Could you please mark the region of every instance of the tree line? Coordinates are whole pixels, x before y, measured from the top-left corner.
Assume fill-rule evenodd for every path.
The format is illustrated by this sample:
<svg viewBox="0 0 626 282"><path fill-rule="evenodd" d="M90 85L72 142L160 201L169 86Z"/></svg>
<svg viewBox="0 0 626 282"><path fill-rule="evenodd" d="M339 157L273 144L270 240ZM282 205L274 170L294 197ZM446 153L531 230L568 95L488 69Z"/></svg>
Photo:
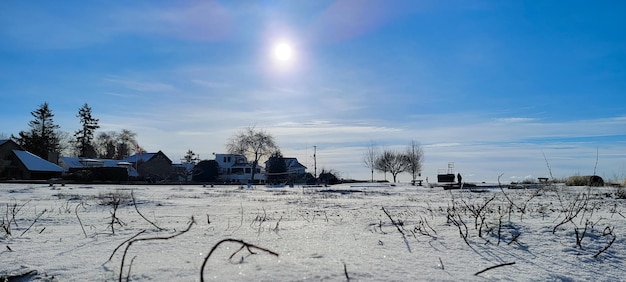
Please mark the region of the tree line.
<svg viewBox="0 0 626 282"><path fill-rule="evenodd" d="M28 124L29 129L19 132L17 136L11 134L11 139L26 150L44 159L55 162L61 154L67 154L80 157L90 158L122 159L136 152L139 148L136 139L136 133L126 129L119 131L100 132L96 135L96 130L101 127L98 125L99 119L93 117L91 107L86 103L78 109L77 115L79 119L80 127L72 136L68 133L60 130L60 126L54 123L54 115L48 103L44 102L35 110L31 112L33 119Z"/></svg>
<svg viewBox="0 0 626 282"><path fill-rule="evenodd" d="M136 142L136 133L126 129L118 131L96 132L100 127L98 119L93 116L91 107L86 103L79 108L76 116L79 120L80 126L71 137L69 133L60 130L60 126L54 123L54 115L48 103L44 102L35 110L31 112L33 119L28 123L29 129L19 132L17 136L11 135L11 139L26 150L42 158L56 163L61 154L87 158L118 159L123 159L141 150ZM258 130L252 126L235 133L227 142L226 147L228 153L245 155L252 165L252 171L251 180L254 180L254 175L261 159L269 159L267 171L270 172L270 178L276 177L275 181L282 181L286 171L281 152L272 135L262 130ZM412 140L403 152L396 151L386 148L381 150L373 144L368 147L363 159L365 164L370 170L374 182L374 171L385 173L385 179L388 171L392 176L395 183L399 174L407 172L411 174L413 181L421 174L423 156L423 152L419 143ZM321 174L313 176L313 180L328 182L338 181L337 173L331 170L323 170ZM195 164L199 161L196 154L189 150L181 162ZM215 164L211 164L206 170L216 171ZM307 176L307 181L312 177Z"/></svg>
<svg viewBox="0 0 626 282"><path fill-rule="evenodd" d="M365 167L369 168L372 176L371 181L374 182L374 172L377 171L384 173L386 178L386 173L388 172L392 175L394 184L397 180L397 176L402 173L410 173L412 177L412 180L416 180L421 174L423 159L423 151L420 144L413 140L407 145L404 151L397 151L386 148L381 150L372 143L364 154L363 159Z"/></svg>

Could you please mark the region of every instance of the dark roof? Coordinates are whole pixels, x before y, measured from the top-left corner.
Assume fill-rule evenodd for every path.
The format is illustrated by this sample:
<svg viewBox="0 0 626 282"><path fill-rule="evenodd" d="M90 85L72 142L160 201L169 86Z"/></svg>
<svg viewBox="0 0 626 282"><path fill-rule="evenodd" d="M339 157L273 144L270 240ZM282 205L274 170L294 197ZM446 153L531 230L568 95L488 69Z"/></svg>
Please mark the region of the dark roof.
<svg viewBox="0 0 626 282"><path fill-rule="evenodd" d="M17 150L13 150L13 152L17 157L26 167L30 171L35 171L58 172L63 172L64 170L63 168L55 164L45 160L29 152L25 151Z"/></svg>
<svg viewBox="0 0 626 282"><path fill-rule="evenodd" d="M122 161L134 163L136 163L139 161L147 162L148 161L157 155L161 155L165 158L171 163L171 160L161 151L156 152L158 153L145 153L135 154L128 157L120 161Z"/></svg>
<svg viewBox="0 0 626 282"><path fill-rule="evenodd" d="M103 165L101 167L128 167L129 176L139 176L138 172L135 169L132 165L132 163L121 160L101 159L87 159L76 157L61 157L62 162L67 168L76 169L81 169L86 167L84 162L97 162Z"/></svg>
<svg viewBox="0 0 626 282"><path fill-rule="evenodd" d="M149 160L155 155L158 153L142 153L140 154L135 154L128 157L122 160L123 161L128 162L135 163L141 160L145 162Z"/></svg>
<svg viewBox="0 0 626 282"><path fill-rule="evenodd" d="M307 167L298 162L297 158L283 158L287 167L292 169L297 168L302 168L306 169Z"/></svg>

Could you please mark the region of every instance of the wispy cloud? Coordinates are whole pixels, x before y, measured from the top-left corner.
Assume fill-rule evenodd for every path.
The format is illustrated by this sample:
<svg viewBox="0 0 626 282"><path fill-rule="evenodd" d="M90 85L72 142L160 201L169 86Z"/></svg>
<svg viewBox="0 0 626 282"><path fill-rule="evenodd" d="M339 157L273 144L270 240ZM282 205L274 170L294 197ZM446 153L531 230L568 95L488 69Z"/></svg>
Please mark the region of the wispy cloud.
<svg viewBox="0 0 626 282"><path fill-rule="evenodd" d="M536 120L538 119L533 118L515 117L510 117L508 118L496 118L495 120L499 122L510 123L514 123L531 122Z"/></svg>
<svg viewBox="0 0 626 282"><path fill-rule="evenodd" d="M232 86L232 85L227 83L221 82L212 81L197 79L193 79L190 81L201 86L209 88L227 88Z"/></svg>
<svg viewBox="0 0 626 282"><path fill-rule="evenodd" d="M111 17L114 23L113 28L121 32L137 32L149 34L154 34L171 37L191 40L210 41L222 40L231 35L234 23L230 11L216 1L193 1L191 2L171 2L169 5L161 6L145 4L128 4L125 8L115 12ZM139 9L142 13L136 13Z"/></svg>
<svg viewBox="0 0 626 282"><path fill-rule="evenodd" d="M126 78L118 77L109 77L104 79L105 81L115 85L121 86L127 89L136 91L141 92L173 92L177 90L173 85L160 82L152 81L145 81Z"/></svg>

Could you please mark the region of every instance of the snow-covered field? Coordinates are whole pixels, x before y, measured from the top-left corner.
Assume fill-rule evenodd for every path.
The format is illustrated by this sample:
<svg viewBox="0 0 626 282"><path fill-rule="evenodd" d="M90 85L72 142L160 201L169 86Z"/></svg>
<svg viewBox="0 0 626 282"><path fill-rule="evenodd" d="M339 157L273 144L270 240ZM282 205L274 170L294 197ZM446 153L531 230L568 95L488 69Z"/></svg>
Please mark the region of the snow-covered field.
<svg viewBox="0 0 626 282"><path fill-rule="evenodd" d="M0 184L0 278L14 278L18 281L114 281L120 279L166 281L200 281L202 272L205 280L230 281L406 281L439 280L443 281L472 280L566 280L615 281L626 279L626 200L616 197L617 188L553 187L529 190L492 189L478 192L407 186L386 187L341 185L316 188L267 188L259 185L251 189L241 189L236 186L184 186L72 185Z"/></svg>

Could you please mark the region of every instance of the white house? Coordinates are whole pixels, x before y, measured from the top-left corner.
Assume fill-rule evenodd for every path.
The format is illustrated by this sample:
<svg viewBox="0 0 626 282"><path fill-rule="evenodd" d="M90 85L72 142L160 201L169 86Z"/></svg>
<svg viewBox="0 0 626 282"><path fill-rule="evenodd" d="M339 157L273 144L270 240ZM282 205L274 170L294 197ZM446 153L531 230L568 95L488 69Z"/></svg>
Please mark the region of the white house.
<svg viewBox="0 0 626 282"><path fill-rule="evenodd" d="M215 154L215 159L219 166L220 170L220 180L227 182L246 183L252 178L252 163L249 162L245 156L238 154ZM265 175L261 172L265 169L257 163L254 176L254 182L265 183Z"/></svg>

